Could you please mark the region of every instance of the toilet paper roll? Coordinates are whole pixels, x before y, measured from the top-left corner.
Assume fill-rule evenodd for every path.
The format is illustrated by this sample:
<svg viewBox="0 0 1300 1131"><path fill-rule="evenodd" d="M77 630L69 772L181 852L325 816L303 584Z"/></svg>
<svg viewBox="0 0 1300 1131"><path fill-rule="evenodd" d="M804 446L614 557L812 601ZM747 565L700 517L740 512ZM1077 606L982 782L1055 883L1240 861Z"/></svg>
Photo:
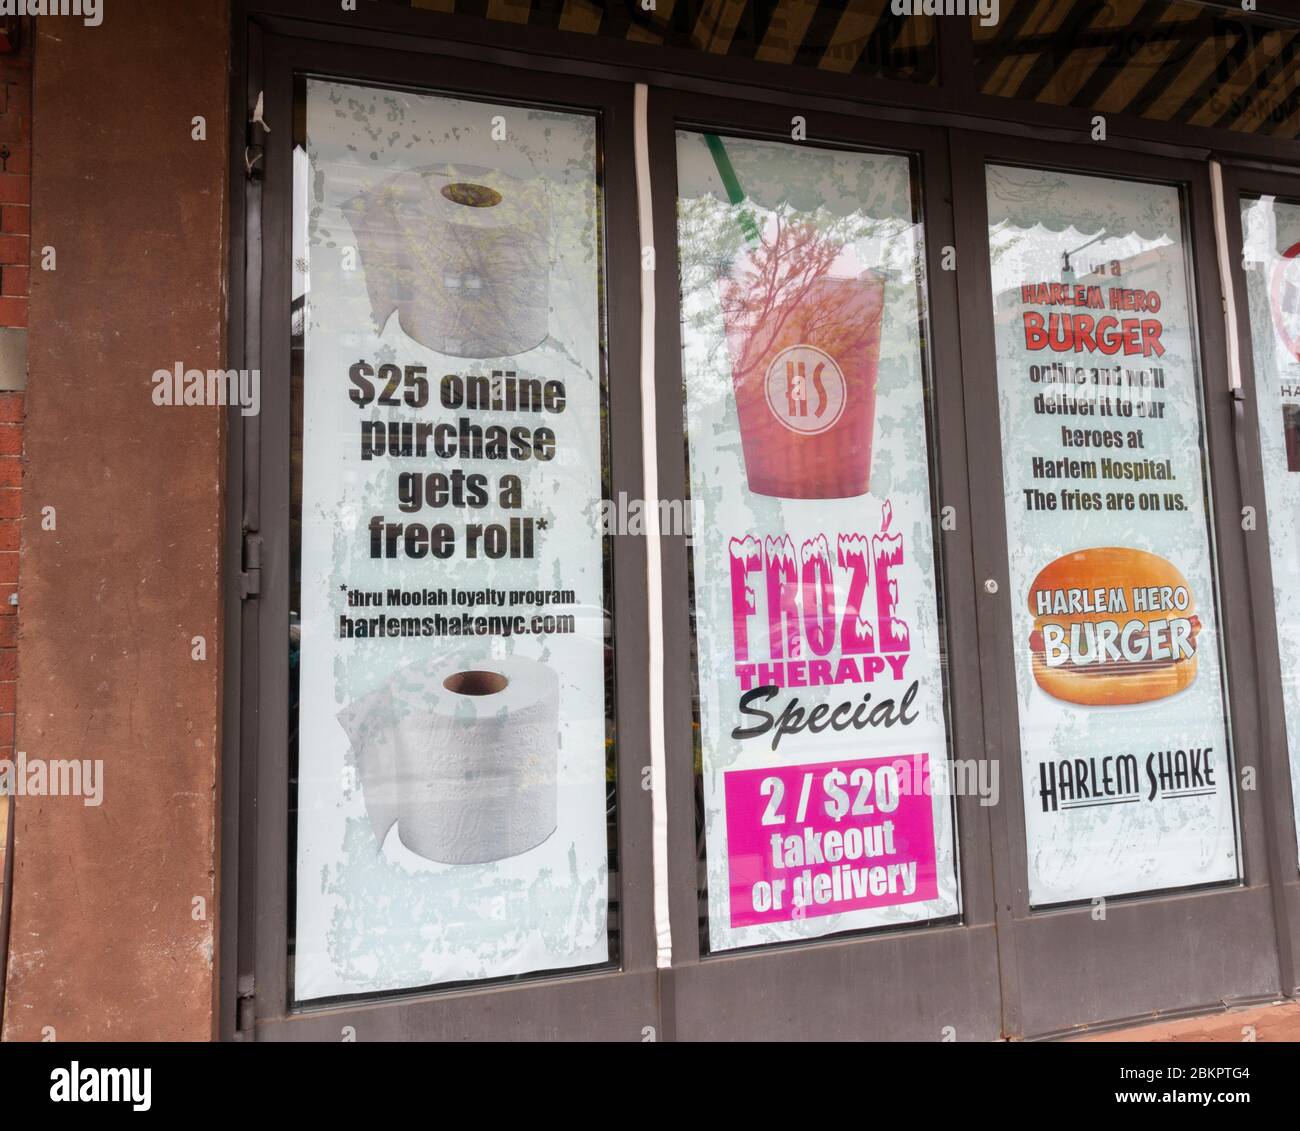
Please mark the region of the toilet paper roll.
<svg viewBox="0 0 1300 1131"><path fill-rule="evenodd" d="M381 844L394 822L405 847L428 860L454 864L487 863L520 854L545 841L556 830L559 715L559 681L554 671L540 662L515 657L490 661L459 657L446 662L404 668L367 701L339 715L352 740L368 814Z"/></svg>
<svg viewBox="0 0 1300 1131"><path fill-rule="evenodd" d="M538 346L548 336L551 217L545 186L540 178L522 179L479 166L441 164L400 172L342 206L355 234L375 319L381 331L395 309L403 332L421 344L451 357L482 358L516 355Z"/></svg>

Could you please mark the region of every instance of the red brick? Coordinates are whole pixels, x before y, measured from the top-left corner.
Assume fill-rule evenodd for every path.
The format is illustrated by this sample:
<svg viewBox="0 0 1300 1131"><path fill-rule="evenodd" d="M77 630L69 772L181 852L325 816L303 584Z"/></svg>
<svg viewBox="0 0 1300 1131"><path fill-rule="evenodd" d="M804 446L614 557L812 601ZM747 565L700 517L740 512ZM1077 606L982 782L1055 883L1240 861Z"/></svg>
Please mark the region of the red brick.
<svg viewBox="0 0 1300 1131"><path fill-rule="evenodd" d="M27 235L0 235L0 264L11 264L23 266L28 266L30 262L30 239Z"/></svg>
<svg viewBox="0 0 1300 1131"><path fill-rule="evenodd" d="M10 603L17 590L16 585L6 585L0 584L0 615L15 615L17 612L17 606Z"/></svg>
<svg viewBox="0 0 1300 1131"><path fill-rule="evenodd" d="M8 423L21 422L24 418L25 411L24 394L19 391L5 391L0 393L0 423Z"/></svg>
<svg viewBox="0 0 1300 1131"><path fill-rule="evenodd" d="M0 162L0 171L27 176L31 174L31 146L26 143L9 143L10 156L6 161Z"/></svg>
<svg viewBox="0 0 1300 1131"><path fill-rule="evenodd" d="M18 580L19 553L14 552L0 552L0 582L13 583Z"/></svg>
<svg viewBox="0 0 1300 1131"><path fill-rule="evenodd" d="M31 111L32 101L31 80L29 76L24 75L19 81L10 81L6 83L5 102L7 112L27 112Z"/></svg>
<svg viewBox="0 0 1300 1131"><path fill-rule="evenodd" d="M17 488L21 487L22 472L21 459L13 456L2 456L0 460L0 488ZM8 521L0 518L0 522Z"/></svg>
<svg viewBox="0 0 1300 1131"><path fill-rule="evenodd" d="M0 293L6 296L27 296L30 292L30 268L26 266L8 265L0 269ZM5 208L3 212L8 213L9 209Z"/></svg>
<svg viewBox="0 0 1300 1131"><path fill-rule="evenodd" d="M0 488L0 519L9 518L20 518L22 513L21 502L21 491L17 489ZM0 594L7 598L7 594L0 587Z"/></svg>
<svg viewBox="0 0 1300 1131"><path fill-rule="evenodd" d="M0 297L0 326L12 328L26 328L28 324L28 299L15 297Z"/></svg>
<svg viewBox="0 0 1300 1131"><path fill-rule="evenodd" d="M20 205L5 205L0 212L0 228L4 233L30 235L31 221L30 215L31 211L30 206Z"/></svg>
<svg viewBox="0 0 1300 1131"><path fill-rule="evenodd" d="M0 744L7 746L14 746L14 715L0 715Z"/></svg>
<svg viewBox="0 0 1300 1131"><path fill-rule="evenodd" d="M14 423L1 423L0 428L0 457L7 456L20 456L22 452L22 445L23 425Z"/></svg>
<svg viewBox="0 0 1300 1131"><path fill-rule="evenodd" d="M9 713L14 713L16 709L16 683L12 682L0 683L0 712Z"/></svg>
<svg viewBox="0 0 1300 1131"><path fill-rule="evenodd" d="M17 649L12 649L0 650L0 681L15 681L17 677Z"/></svg>
<svg viewBox="0 0 1300 1131"><path fill-rule="evenodd" d="M0 618L0 650L17 648L18 619L13 616L8 618ZM0 744L5 740L0 736Z"/></svg>
<svg viewBox="0 0 1300 1131"><path fill-rule="evenodd" d="M30 114L12 112L0 116L0 143L12 143L29 140L31 135L30 124Z"/></svg>
<svg viewBox="0 0 1300 1131"><path fill-rule="evenodd" d="M17 551L20 545L21 523L17 520L0 520L0 552Z"/></svg>
<svg viewBox="0 0 1300 1131"><path fill-rule="evenodd" d="M19 204L30 205L30 176L10 172L0 173L0 203L7 204Z"/></svg>

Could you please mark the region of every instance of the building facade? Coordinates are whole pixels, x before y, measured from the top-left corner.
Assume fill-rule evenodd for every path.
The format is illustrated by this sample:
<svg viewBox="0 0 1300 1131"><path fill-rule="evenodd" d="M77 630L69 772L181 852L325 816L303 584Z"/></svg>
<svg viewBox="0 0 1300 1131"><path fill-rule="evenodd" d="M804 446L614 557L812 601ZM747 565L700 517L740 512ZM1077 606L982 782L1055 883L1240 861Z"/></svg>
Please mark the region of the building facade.
<svg viewBox="0 0 1300 1131"><path fill-rule="evenodd" d="M0 454L0 528L23 519L0 589L17 584L0 656L0 741L6 753L3 1034L6 1040L1035 1039L1295 998L1300 947L1300 654L1300 14L1290 4L1146 0L956 4L797 0L192 0L183 13L154 0L83 3L9 22L0 136Z"/></svg>

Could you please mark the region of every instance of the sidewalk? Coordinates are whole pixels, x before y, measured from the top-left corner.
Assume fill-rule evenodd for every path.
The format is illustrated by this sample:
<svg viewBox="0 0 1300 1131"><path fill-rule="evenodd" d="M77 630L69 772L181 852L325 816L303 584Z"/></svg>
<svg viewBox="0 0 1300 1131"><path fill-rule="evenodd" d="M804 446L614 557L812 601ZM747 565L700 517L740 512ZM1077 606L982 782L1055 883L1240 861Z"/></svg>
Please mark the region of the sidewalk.
<svg viewBox="0 0 1300 1131"><path fill-rule="evenodd" d="M1112 1042L1239 1042L1248 1040L1278 1042L1300 1042L1300 1002L1284 1002L1274 1004L1255 1006L1143 1025L1136 1027L1070 1038L1074 1040Z"/></svg>

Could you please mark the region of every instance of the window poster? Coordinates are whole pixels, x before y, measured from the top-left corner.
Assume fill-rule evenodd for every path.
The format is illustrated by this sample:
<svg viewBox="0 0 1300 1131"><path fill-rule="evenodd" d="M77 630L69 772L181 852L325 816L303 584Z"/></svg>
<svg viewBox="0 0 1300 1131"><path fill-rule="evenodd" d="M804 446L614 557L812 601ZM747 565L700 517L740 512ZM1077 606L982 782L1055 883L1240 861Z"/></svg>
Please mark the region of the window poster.
<svg viewBox="0 0 1300 1131"><path fill-rule="evenodd" d="M685 403L692 510L693 591L710 949L716 951L949 917L959 911L936 573L923 351L923 248L908 158L683 132L677 135Z"/></svg>
<svg viewBox="0 0 1300 1131"><path fill-rule="evenodd" d="M1207 512L1197 356L1180 194L1173 186L1031 169L990 166L987 176L996 348L1031 904L1043 905L1231 880L1239 875L1212 543Z"/></svg>
<svg viewBox="0 0 1300 1131"><path fill-rule="evenodd" d="M294 993L308 1000L599 964L609 961L607 811L607 624L602 536L602 302L596 121L592 117L310 80L306 85L305 143L295 205L302 314L300 569L292 659L298 694Z"/></svg>
<svg viewBox="0 0 1300 1131"><path fill-rule="evenodd" d="M1300 205L1263 197L1242 202L1243 240L1255 381L1255 396L1261 440L1276 613L1293 794L1300 830Z"/></svg>

